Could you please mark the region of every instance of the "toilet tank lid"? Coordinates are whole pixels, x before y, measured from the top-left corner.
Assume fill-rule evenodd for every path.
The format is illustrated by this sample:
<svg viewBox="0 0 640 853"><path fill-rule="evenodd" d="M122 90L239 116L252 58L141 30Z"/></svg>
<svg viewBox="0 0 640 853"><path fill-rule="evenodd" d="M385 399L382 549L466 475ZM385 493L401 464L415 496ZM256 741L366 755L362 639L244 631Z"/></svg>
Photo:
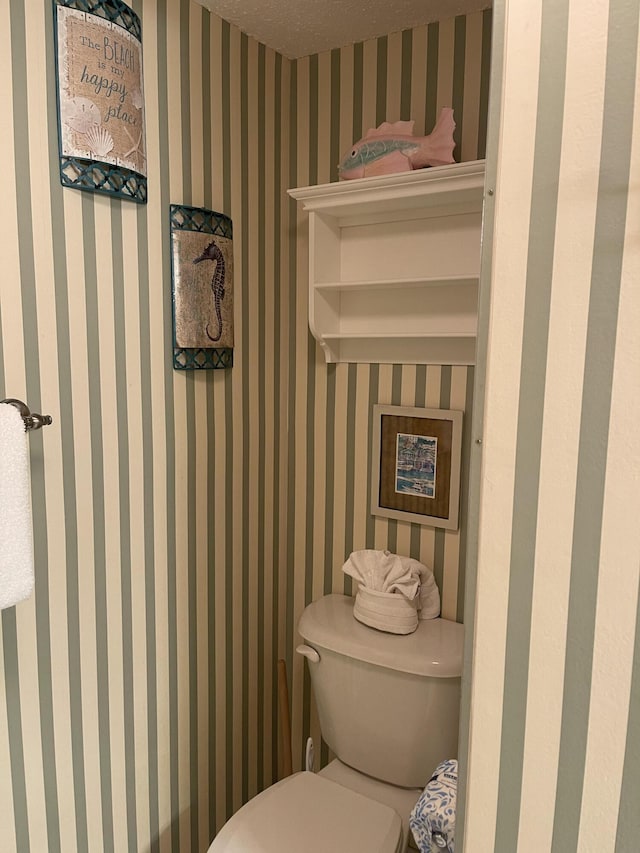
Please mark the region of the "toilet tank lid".
<svg viewBox="0 0 640 853"><path fill-rule="evenodd" d="M418 628L412 634L400 635L383 632L359 623L353 615L353 597L333 593L321 598L306 607L300 618L298 629L303 638L312 645L376 665L421 676L440 677L460 677L462 670L464 629L461 624L440 618L419 621Z"/></svg>

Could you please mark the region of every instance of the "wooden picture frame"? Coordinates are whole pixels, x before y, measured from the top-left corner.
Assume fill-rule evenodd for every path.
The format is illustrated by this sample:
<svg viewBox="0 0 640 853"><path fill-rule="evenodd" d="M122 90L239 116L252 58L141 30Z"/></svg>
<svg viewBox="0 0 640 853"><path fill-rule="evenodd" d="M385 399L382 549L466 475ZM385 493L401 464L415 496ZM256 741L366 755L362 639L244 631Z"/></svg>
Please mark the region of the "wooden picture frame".
<svg viewBox="0 0 640 853"><path fill-rule="evenodd" d="M459 512L462 424L462 411L379 405L373 406L373 433L371 514L379 516L452 530L457 530L459 522Z"/></svg>

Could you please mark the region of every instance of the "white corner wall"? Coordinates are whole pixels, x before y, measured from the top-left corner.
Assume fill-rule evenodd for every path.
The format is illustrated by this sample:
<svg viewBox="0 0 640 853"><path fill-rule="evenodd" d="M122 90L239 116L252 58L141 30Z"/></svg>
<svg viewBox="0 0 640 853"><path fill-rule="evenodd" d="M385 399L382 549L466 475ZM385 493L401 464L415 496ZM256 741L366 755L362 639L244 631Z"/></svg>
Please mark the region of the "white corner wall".
<svg viewBox="0 0 640 853"><path fill-rule="evenodd" d="M463 846L467 853L606 851L629 853L637 848L640 831L637 803L639 784L640 659L638 617L638 578L640 566L640 338L637 333L640 310L640 158L638 60L638 3L627 0L534 0L528 3L504 0L494 7L495 20L505 21L500 128L487 162L497 168L487 358L471 691L467 709L470 722Z"/></svg>

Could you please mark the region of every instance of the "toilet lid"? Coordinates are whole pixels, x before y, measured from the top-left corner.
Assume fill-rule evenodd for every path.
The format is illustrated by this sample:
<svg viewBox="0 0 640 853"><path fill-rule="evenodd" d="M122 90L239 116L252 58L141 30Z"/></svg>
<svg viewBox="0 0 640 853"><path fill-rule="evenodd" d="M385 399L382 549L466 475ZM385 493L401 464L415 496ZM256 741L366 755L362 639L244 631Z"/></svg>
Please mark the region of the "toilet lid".
<svg viewBox="0 0 640 853"><path fill-rule="evenodd" d="M402 835L402 823L398 814L392 809L314 773L302 772L288 777L267 789L251 800L225 824L209 849L210 853L298 853L351 853L356 850L371 853L397 853Z"/></svg>

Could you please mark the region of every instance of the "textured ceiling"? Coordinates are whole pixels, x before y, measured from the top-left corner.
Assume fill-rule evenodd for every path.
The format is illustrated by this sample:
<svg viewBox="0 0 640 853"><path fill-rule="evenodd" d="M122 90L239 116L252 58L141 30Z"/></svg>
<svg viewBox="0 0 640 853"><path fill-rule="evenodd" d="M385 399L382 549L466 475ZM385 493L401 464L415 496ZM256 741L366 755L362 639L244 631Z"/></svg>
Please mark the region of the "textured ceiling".
<svg viewBox="0 0 640 853"><path fill-rule="evenodd" d="M203 5L250 36L287 57L298 58L372 38L489 7L492 0L197 0Z"/></svg>

